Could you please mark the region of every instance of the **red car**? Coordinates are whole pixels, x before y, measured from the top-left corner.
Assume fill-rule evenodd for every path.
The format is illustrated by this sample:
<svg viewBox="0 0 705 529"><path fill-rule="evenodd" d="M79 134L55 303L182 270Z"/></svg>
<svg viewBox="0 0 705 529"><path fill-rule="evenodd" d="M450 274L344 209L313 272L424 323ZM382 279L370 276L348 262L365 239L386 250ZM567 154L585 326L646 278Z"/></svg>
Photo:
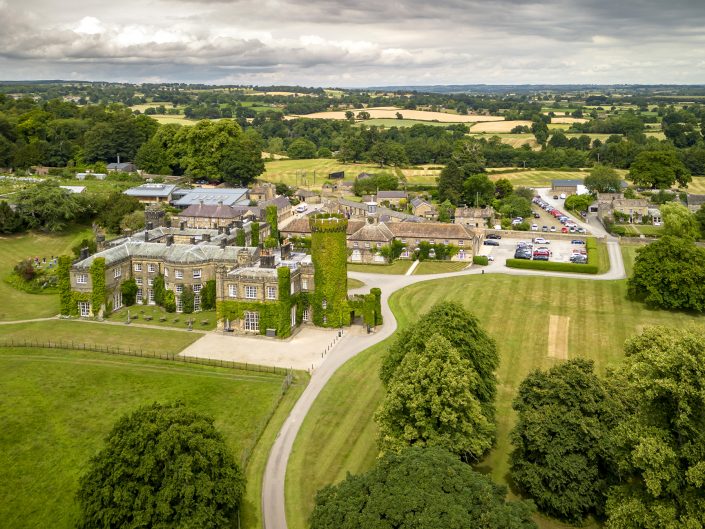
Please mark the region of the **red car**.
<svg viewBox="0 0 705 529"><path fill-rule="evenodd" d="M561 232L564 233L568 233L569 231L569 230L566 226L562 227Z"/></svg>

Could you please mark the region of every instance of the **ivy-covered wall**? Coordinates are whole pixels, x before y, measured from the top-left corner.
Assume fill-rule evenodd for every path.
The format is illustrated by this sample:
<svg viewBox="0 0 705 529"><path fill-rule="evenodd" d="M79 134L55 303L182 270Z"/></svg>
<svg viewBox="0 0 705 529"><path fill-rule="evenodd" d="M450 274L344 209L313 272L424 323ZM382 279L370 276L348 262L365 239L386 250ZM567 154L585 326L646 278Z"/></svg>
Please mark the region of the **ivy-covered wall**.
<svg viewBox="0 0 705 529"><path fill-rule="evenodd" d="M377 288L372 288L369 294L357 295L353 296L349 301L350 308L354 311L356 316L362 316L364 323L372 327L383 324L381 308L381 290Z"/></svg>
<svg viewBox="0 0 705 529"><path fill-rule="evenodd" d="M216 311L218 319L242 320L246 311L259 312L259 334L265 335L267 329L276 329L276 337L283 338L290 336L292 331L291 322L291 308L298 301L298 296L291 296L290 270L288 267L277 268L279 299L275 301L244 301L224 300L216 302ZM297 321L300 321L298 311L297 307Z"/></svg>
<svg viewBox="0 0 705 529"><path fill-rule="evenodd" d="M94 316L98 315L101 308L105 303L106 299L105 263L105 259L96 257L93 261L90 267L90 271L92 282L92 294L91 299L92 309Z"/></svg>
<svg viewBox="0 0 705 529"><path fill-rule="evenodd" d="M311 233L311 252L314 269L314 290L311 302L313 310L313 321L315 325L323 327L335 327L346 326L350 324L350 309L347 296L347 251L346 242L347 220L342 215L332 214L321 214L310 217Z"/></svg>
<svg viewBox="0 0 705 529"><path fill-rule="evenodd" d="M255 247L259 246L260 238L260 226L259 222L252 222L251 227L251 239L250 246Z"/></svg>
<svg viewBox="0 0 705 529"><path fill-rule="evenodd" d="M266 221L270 226L270 233L269 237L279 241L278 220L278 213L276 205L270 205L266 207L265 213L266 217Z"/></svg>

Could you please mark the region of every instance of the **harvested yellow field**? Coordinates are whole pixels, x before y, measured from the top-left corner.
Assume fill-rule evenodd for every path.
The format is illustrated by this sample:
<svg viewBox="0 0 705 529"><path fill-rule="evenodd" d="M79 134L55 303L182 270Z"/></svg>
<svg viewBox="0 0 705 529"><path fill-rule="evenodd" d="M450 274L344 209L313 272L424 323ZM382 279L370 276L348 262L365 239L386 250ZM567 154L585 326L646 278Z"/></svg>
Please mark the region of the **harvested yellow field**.
<svg viewBox="0 0 705 529"><path fill-rule="evenodd" d="M373 107L375 108L357 109L351 110L357 115L360 111L365 111L369 113L371 118L382 118L395 119L397 113L401 113L404 119L409 119L425 121L435 121L447 123L467 123L505 121L501 116L473 115L461 115L442 112L436 112L417 110L409 110L392 107ZM290 115L284 119L294 119L303 117L313 119L336 119L341 120L345 119L345 111L331 111L327 112L321 112L303 115Z"/></svg>
<svg viewBox="0 0 705 529"><path fill-rule="evenodd" d="M589 120L584 118L564 117L554 117L551 119L551 123L563 124L582 123L588 122Z"/></svg>
<svg viewBox="0 0 705 529"><path fill-rule="evenodd" d="M531 127L532 122L527 120L522 120L506 121L498 121L477 123L471 127L471 133L510 133L512 129L518 126L526 126Z"/></svg>

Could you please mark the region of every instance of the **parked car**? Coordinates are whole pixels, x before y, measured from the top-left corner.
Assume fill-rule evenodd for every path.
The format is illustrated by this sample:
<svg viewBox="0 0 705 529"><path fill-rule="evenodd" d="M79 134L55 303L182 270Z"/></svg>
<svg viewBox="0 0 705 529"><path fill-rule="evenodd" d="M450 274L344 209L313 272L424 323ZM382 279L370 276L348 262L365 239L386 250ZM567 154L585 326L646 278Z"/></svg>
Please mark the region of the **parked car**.
<svg viewBox="0 0 705 529"><path fill-rule="evenodd" d="M571 239L571 244L581 245L585 245L586 244L585 241L576 239L572 240Z"/></svg>
<svg viewBox="0 0 705 529"><path fill-rule="evenodd" d="M304 213L307 209L307 205L304 203L302 203L298 205L297 204L295 212L296 211L298 213Z"/></svg>
<svg viewBox="0 0 705 529"><path fill-rule="evenodd" d="M559 196L557 195L553 195L553 199L556 200L558 200Z"/></svg>
<svg viewBox="0 0 705 529"><path fill-rule="evenodd" d="M538 231L538 229L539 229L537 224L532 224L531 226L531 230L534 231Z"/></svg>
<svg viewBox="0 0 705 529"><path fill-rule="evenodd" d="M556 228L555 226L551 226L550 229L551 232L556 232Z"/></svg>
<svg viewBox="0 0 705 529"><path fill-rule="evenodd" d="M486 239L483 243L483 245L492 246L498 246L501 244L496 240L490 239Z"/></svg>
<svg viewBox="0 0 705 529"><path fill-rule="evenodd" d="M549 230L548 226L544 225L541 230L543 232L548 232Z"/></svg>
<svg viewBox="0 0 705 529"><path fill-rule="evenodd" d="M579 227L578 229L578 233L585 234L587 233L587 230L585 228Z"/></svg>
<svg viewBox="0 0 705 529"><path fill-rule="evenodd" d="M537 219L541 217L539 213L535 212L534 211L533 216L536 220Z"/></svg>
<svg viewBox="0 0 705 529"><path fill-rule="evenodd" d="M574 255L570 257L570 262L577 264L587 264L587 256L583 255Z"/></svg>
<svg viewBox="0 0 705 529"><path fill-rule="evenodd" d="M515 251L514 258L516 259L520 259L531 260L532 256L531 252L527 250L519 249Z"/></svg>
<svg viewBox="0 0 705 529"><path fill-rule="evenodd" d="M547 240L541 237L538 237L533 239L533 242L537 244L550 244L550 241Z"/></svg>
<svg viewBox="0 0 705 529"><path fill-rule="evenodd" d="M561 232L564 233L568 233L569 231L569 229L568 228L564 226L565 227L561 228Z"/></svg>
<svg viewBox="0 0 705 529"><path fill-rule="evenodd" d="M566 194L565 193L561 193L559 197L560 199L564 199L566 198Z"/></svg>
<svg viewBox="0 0 705 529"><path fill-rule="evenodd" d="M488 255L486 256L488 260L488 261L492 261L493 263L494 259L494 256L492 255Z"/></svg>
<svg viewBox="0 0 705 529"><path fill-rule="evenodd" d="M498 240L502 238L501 235L497 234L489 234L487 237L487 239L496 240Z"/></svg>

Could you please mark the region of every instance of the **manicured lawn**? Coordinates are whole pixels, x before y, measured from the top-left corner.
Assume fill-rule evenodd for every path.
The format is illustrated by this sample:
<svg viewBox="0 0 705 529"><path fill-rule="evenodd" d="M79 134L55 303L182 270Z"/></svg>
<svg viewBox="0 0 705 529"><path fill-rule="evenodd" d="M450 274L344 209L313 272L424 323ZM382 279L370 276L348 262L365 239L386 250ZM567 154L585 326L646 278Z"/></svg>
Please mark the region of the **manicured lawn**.
<svg viewBox="0 0 705 529"><path fill-rule="evenodd" d="M107 316L107 321L126 322L128 308L130 312L131 321L135 323L183 329L187 329L189 319L193 320L192 329L211 330L215 329L217 319L215 310L195 312L193 314L173 313L168 313L162 308L157 306L143 305L135 305L131 307L125 307ZM164 317L166 321L159 321Z"/></svg>
<svg viewBox="0 0 705 529"><path fill-rule="evenodd" d="M608 272L610 268L610 263L608 250L606 242L602 240L597 240L597 255L598 259L597 263L598 267L598 274L603 274Z"/></svg>
<svg viewBox="0 0 705 529"><path fill-rule="evenodd" d="M0 489L0 517L3 527L44 527L63 528L76 527L77 511L74 499L80 476L85 472L89 460L103 445L104 439L118 418L143 404L180 400L198 410L212 416L238 462L252 449L279 400L283 377L262 374L252 375L225 369L175 364L138 358L110 357L97 353L34 349L0 349L0 385L3 389L3 397L0 401Z"/></svg>
<svg viewBox="0 0 705 529"><path fill-rule="evenodd" d="M636 256L637 250L647 245L645 244L629 244L622 242L620 246L623 258L625 270L627 277L631 277L633 270L634 263Z"/></svg>
<svg viewBox="0 0 705 529"><path fill-rule="evenodd" d="M362 287L366 284L365 283L359 280L351 278L347 279L348 290L357 289Z"/></svg>
<svg viewBox="0 0 705 529"><path fill-rule="evenodd" d="M140 328L132 325L64 320L58 320L4 325L0 325L0 343L4 343L10 340L44 343L68 343L85 344L89 346L131 348L129 349L161 353L177 353L198 339L203 334L184 331Z"/></svg>
<svg viewBox="0 0 705 529"><path fill-rule="evenodd" d="M467 262L439 261L421 261L414 271L415 276L416 275L435 274L453 272L459 271L465 269L470 264Z"/></svg>
<svg viewBox="0 0 705 529"><path fill-rule="evenodd" d="M559 361L548 356L548 327L550 314L569 317L568 357L583 357L593 359L600 373L621 361L624 340L647 325L658 324L681 326L693 321L705 324L705 318L696 318L686 314L647 310L644 305L626 299L626 281L597 281L543 277L520 277L504 275L458 277L415 284L393 295L390 304L402 327L415 320L436 302L447 300L460 302L477 316L497 343L501 361L498 371L498 397L497 404L498 436L496 448L477 467L500 483L507 484L508 456L510 450L509 433L515 420L511 404L519 384L532 369L550 367ZM386 344L382 343L363 352L342 367L323 390L304 422L295 443L287 474L287 520L290 529L303 529L312 508L316 491L326 484L339 481L349 472L355 473L369 469L377 455L373 415L383 395L383 389L377 375ZM564 526L539 517L541 529L551 529Z"/></svg>
<svg viewBox="0 0 705 529"><path fill-rule="evenodd" d="M267 161L265 165L265 172L259 179L276 183L282 182L290 186L299 187L303 186L314 189L320 189L324 183L329 182L328 175L333 172L345 171L345 180L354 180L359 173L366 172L372 174L395 174L390 168L381 168L374 164L344 164L332 159L282 160Z"/></svg>
<svg viewBox="0 0 705 529"><path fill-rule="evenodd" d="M48 261L51 257L71 253L71 248L84 238L88 238L92 236L90 229L83 227L74 227L61 234L47 234L36 232L10 236L0 236L0 278L4 278L11 273L15 265L22 260L35 257L46 257ZM0 321L27 319L54 316L59 313L59 299L57 294L49 295L35 295L22 292L12 287L0 279Z"/></svg>
<svg viewBox="0 0 705 529"><path fill-rule="evenodd" d="M409 260L397 260L390 264L381 264L377 265L369 264L354 264L348 263L348 271L367 273L390 274L405 274L413 262Z"/></svg>
<svg viewBox="0 0 705 529"><path fill-rule="evenodd" d="M638 237L642 234L649 237L657 237L661 235L663 231L663 227L659 226L636 224L627 224L623 225L626 230L626 236Z"/></svg>

